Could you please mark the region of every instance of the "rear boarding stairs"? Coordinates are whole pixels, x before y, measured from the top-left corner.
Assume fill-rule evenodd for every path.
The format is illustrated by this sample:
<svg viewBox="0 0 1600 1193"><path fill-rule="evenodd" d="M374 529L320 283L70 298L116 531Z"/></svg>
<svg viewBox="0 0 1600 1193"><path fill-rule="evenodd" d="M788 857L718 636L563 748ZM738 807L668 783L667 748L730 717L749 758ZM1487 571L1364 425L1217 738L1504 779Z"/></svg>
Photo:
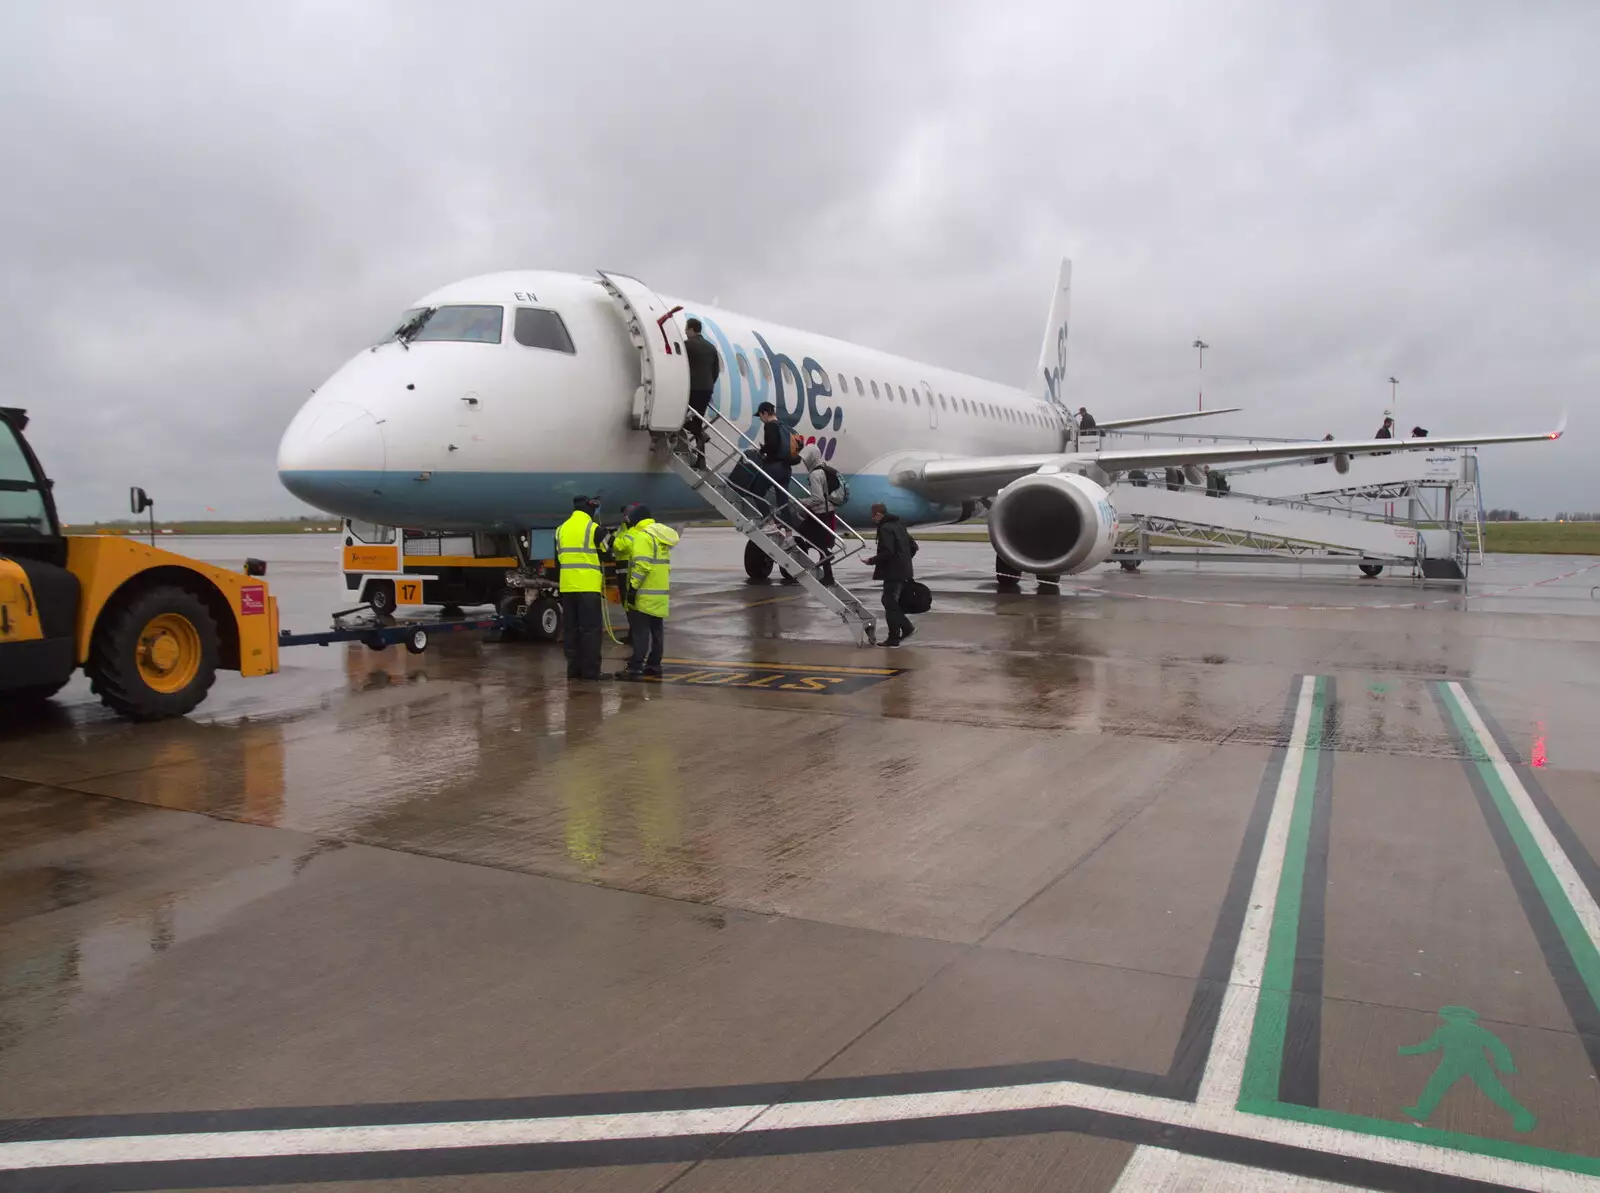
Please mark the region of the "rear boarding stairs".
<svg viewBox="0 0 1600 1193"><path fill-rule="evenodd" d="M621 313L640 360L641 372L632 407L633 427L650 432L655 450L664 454L667 464L703 499L722 514L741 535L849 627L859 646L875 644L877 618L857 596L841 585L823 585L824 563L836 567L866 550L866 542L840 519L831 528L801 502L808 490L795 478L761 493L735 482L735 470L742 461L760 459L756 443L728 422L713 416L703 420L688 409L689 373L677 306L670 306L643 283L625 275L600 271L600 281ZM703 457L685 427L686 421L698 422L707 438Z"/></svg>

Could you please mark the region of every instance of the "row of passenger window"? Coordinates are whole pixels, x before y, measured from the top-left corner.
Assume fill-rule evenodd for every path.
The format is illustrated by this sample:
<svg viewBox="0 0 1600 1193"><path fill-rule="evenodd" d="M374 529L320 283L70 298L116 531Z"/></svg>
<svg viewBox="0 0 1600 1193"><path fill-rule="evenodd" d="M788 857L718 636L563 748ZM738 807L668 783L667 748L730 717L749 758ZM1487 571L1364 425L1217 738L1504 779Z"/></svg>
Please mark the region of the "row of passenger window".
<svg viewBox="0 0 1600 1193"><path fill-rule="evenodd" d="M925 397L930 407L936 402L941 410L1014 423L1034 425L1042 427L1061 426L1062 422L1056 413L1047 409L1027 410L1006 406L927 391L913 385L909 390L909 402L920 408ZM865 389L860 377L854 377L854 391L864 397L869 387L874 399L886 399L892 402L897 394L902 404L908 401L908 387L884 383L881 392L877 381L869 381ZM837 380L841 392L850 393L850 379L839 373Z"/></svg>

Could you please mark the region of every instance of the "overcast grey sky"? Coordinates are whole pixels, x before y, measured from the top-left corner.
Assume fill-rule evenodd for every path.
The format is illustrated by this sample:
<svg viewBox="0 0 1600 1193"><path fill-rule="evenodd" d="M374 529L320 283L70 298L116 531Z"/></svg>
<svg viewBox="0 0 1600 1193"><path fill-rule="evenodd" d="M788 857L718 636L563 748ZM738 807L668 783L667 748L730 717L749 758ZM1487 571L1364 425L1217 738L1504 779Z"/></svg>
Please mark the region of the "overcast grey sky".
<svg viewBox="0 0 1600 1193"><path fill-rule="evenodd" d="M1600 4L1528 2L996 3L542 3L76 3L0 7L0 361L0 401L26 406L68 519L119 514L129 483L150 487L167 516L302 513L273 471L278 435L305 396L417 295L457 278L500 268L624 269L665 290L1021 385L1033 369L1058 257L1076 260L1067 398L1105 417L1193 406L1196 335L1207 339L1206 400L1249 407L1225 426L1281 435L1370 434L1400 377L1399 420L1441 433L1546 428L1570 405L1569 437L1558 445L1486 449L1485 500L1535 513L1600 505L1595 466L1600 299Z"/></svg>

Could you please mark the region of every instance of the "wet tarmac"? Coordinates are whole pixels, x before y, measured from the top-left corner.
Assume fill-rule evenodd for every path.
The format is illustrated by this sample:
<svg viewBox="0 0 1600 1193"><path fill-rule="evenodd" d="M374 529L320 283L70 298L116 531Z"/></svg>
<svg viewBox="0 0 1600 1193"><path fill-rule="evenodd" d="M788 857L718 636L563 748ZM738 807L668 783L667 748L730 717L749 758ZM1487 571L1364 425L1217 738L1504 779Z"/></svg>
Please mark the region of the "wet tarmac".
<svg viewBox="0 0 1600 1193"><path fill-rule="evenodd" d="M351 646L286 650L278 677L225 678L191 719L142 727L112 719L77 680L46 718L0 729L0 1190L291 1187L417 1190L1600 1189L1600 604L1596 561L1508 556L1475 569L1469 593L1317 567L1152 565L1069 578L1059 594L999 595L983 544L926 542L917 563L936 600L906 647L861 650L797 589L744 584L736 537L691 530L676 556L671 683L568 686L558 648L444 637L423 656ZM287 628L318 629L342 597L328 538L181 541L178 545L222 564L262 555Z"/></svg>

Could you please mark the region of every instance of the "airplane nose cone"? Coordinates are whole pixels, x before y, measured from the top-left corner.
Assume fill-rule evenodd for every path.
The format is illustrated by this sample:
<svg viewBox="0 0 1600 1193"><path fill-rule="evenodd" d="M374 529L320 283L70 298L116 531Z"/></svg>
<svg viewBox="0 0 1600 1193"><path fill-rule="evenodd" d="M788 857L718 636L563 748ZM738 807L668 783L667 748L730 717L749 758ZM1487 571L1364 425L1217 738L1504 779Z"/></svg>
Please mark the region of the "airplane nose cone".
<svg viewBox="0 0 1600 1193"><path fill-rule="evenodd" d="M287 430L279 447L278 468L281 482L292 493L311 504L339 513L339 497L354 492L368 492L381 482L386 463L386 450L382 429L370 412L354 403L336 401L303 410Z"/></svg>

